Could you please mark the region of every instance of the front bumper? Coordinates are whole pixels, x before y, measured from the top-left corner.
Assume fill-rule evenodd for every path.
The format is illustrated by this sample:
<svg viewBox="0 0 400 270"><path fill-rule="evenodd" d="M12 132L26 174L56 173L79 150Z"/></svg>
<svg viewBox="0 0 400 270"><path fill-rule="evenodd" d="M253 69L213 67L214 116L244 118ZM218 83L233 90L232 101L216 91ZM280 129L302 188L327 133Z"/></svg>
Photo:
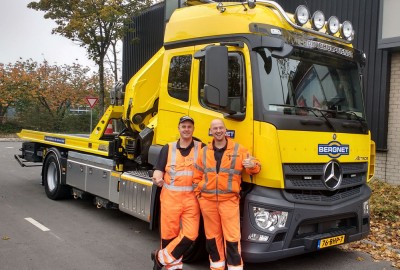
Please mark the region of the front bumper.
<svg viewBox="0 0 400 270"><path fill-rule="evenodd" d="M242 256L244 261L256 263L259 262L267 262L318 250L318 243L320 239L325 239L341 235L345 235L344 243L356 241L366 237L369 232L369 214L364 214L363 203L368 200L371 194L370 188L365 184L360 187L360 192L357 196L345 199L328 205L319 205L314 202L311 204L289 202L283 195L284 190L266 188L257 186L244 198L242 225ZM252 212L252 206L261 207L266 209L289 212L285 227L271 233L258 227L255 222ZM260 234L269 236L268 242L260 242L248 240L249 234Z"/></svg>

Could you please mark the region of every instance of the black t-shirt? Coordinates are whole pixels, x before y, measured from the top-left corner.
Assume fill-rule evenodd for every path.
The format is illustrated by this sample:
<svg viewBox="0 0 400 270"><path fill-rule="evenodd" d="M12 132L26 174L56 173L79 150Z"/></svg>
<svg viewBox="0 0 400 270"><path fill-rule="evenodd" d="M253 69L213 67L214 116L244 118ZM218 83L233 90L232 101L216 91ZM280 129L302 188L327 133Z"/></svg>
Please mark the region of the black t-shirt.
<svg viewBox="0 0 400 270"><path fill-rule="evenodd" d="M160 152L158 159L154 168L155 170L159 170L163 172L165 172L165 168L167 164L168 154L169 148L169 144L167 144L163 146ZM194 144L193 140L189 146L185 148L181 148L180 143L180 142L178 139L177 145L177 149L180 151L181 155L185 157L189 155L192 148L193 146L194 148ZM206 145L203 143L202 142L201 147L203 147Z"/></svg>
<svg viewBox="0 0 400 270"><path fill-rule="evenodd" d="M227 147L227 142L223 148L217 148L213 143L214 157L216 161L216 169L217 173L219 173L222 157Z"/></svg>

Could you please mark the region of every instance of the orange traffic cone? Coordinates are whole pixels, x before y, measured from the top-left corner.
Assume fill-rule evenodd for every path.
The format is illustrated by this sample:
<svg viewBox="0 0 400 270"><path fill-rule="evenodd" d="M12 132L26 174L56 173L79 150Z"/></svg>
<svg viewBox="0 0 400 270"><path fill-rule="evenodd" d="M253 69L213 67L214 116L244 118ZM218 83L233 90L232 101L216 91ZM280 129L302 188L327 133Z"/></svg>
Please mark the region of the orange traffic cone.
<svg viewBox="0 0 400 270"><path fill-rule="evenodd" d="M110 120L104 133L105 135L112 134L113 134L112 120Z"/></svg>

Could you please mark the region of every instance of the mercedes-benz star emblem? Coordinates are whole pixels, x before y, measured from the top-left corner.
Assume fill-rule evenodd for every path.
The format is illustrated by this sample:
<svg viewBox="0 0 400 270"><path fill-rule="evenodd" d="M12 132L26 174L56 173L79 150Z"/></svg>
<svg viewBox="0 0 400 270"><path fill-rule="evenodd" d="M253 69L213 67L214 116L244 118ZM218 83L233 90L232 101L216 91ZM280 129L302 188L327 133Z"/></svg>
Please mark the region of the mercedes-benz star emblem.
<svg viewBox="0 0 400 270"><path fill-rule="evenodd" d="M334 160L329 161L324 167L323 172L323 182L327 189L332 191L337 189L340 185L343 177L342 170L342 169L338 161Z"/></svg>

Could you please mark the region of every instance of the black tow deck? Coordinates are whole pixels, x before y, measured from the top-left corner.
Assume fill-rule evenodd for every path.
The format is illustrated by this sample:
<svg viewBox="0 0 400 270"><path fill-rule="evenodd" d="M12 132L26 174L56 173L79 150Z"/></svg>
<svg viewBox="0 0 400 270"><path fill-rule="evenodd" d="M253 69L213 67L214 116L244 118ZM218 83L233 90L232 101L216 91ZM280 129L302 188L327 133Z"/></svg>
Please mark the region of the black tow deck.
<svg viewBox="0 0 400 270"><path fill-rule="evenodd" d="M42 166L42 164L40 163L33 162L25 160L24 160L22 155L19 155L15 154L14 157L20 165L22 167L31 167Z"/></svg>

